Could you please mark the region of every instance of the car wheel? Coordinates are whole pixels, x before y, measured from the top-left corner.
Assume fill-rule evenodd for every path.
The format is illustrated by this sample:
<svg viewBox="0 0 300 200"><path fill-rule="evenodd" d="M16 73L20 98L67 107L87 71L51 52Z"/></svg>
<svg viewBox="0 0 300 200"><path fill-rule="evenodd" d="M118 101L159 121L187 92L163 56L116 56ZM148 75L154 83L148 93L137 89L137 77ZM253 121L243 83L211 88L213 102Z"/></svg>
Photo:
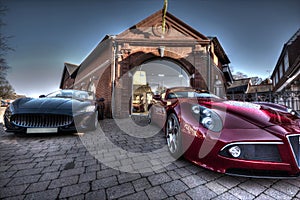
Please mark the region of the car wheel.
<svg viewBox="0 0 300 200"><path fill-rule="evenodd" d="M169 151L172 156L177 159L178 158L182 156L182 140L181 136L180 125L177 116L173 113L172 113L168 116L166 124L166 138Z"/></svg>

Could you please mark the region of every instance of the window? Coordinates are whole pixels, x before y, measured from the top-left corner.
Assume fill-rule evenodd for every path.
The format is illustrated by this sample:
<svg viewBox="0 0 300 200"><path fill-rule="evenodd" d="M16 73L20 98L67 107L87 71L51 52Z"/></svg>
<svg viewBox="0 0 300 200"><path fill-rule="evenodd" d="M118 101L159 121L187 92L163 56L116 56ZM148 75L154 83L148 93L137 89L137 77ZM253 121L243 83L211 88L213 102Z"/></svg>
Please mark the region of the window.
<svg viewBox="0 0 300 200"><path fill-rule="evenodd" d="M289 66L289 61L288 54L287 51L284 57L284 66L285 72L288 70Z"/></svg>
<svg viewBox="0 0 300 200"><path fill-rule="evenodd" d="M279 66L279 79L281 79L283 75L283 69L282 62Z"/></svg>
<svg viewBox="0 0 300 200"><path fill-rule="evenodd" d="M279 74L275 73L274 78L274 84L275 86L278 82L278 75Z"/></svg>

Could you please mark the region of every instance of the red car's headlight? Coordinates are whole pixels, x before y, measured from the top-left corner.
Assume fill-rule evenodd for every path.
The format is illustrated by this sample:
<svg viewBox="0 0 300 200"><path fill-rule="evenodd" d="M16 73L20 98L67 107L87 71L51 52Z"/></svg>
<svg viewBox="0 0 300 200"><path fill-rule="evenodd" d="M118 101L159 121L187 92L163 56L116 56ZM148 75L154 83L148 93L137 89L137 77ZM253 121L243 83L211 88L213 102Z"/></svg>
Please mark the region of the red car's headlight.
<svg viewBox="0 0 300 200"><path fill-rule="evenodd" d="M198 118L200 123L201 124L206 128L211 131L215 132L219 132L221 131L223 127L223 123L221 118L217 113L212 110L202 106L198 105L193 105L191 108L194 115L194 116Z"/></svg>

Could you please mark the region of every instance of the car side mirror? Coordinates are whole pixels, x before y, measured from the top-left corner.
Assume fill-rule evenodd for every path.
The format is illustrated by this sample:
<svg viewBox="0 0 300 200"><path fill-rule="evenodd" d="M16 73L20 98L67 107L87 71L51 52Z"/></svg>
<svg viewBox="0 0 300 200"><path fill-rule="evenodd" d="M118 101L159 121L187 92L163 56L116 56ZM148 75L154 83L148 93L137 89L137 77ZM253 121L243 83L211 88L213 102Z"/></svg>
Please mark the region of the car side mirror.
<svg viewBox="0 0 300 200"><path fill-rule="evenodd" d="M45 98L47 96L45 95L40 95L39 98Z"/></svg>
<svg viewBox="0 0 300 200"><path fill-rule="evenodd" d="M104 102L106 100L103 98L99 98L98 97L97 102Z"/></svg>

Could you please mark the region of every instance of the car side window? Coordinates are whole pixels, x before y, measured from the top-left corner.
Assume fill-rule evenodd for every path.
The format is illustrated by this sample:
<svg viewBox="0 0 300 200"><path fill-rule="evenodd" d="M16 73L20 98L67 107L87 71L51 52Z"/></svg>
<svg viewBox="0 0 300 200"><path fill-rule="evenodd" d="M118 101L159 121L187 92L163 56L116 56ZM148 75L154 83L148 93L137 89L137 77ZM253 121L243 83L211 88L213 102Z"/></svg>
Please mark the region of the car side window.
<svg viewBox="0 0 300 200"><path fill-rule="evenodd" d="M167 97L167 99L174 99L178 97L173 93L169 93Z"/></svg>

